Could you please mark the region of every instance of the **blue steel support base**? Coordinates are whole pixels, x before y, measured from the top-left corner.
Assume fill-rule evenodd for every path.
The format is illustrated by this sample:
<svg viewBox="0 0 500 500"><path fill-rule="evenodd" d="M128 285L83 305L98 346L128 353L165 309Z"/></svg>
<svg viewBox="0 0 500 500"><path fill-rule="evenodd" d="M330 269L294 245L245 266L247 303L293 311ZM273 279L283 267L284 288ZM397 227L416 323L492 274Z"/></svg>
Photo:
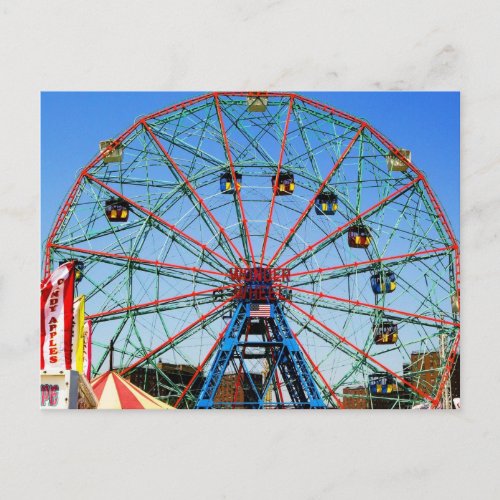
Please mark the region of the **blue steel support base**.
<svg viewBox="0 0 500 500"><path fill-rule="evenodd" d="M293 335L279 303L270 304L270 315L264 319L266 329L262 331L258 340L249 340L248 335L252 328L249 301L241 300L238 304L208 373L197 401L196 408L201 409L242 407L259 409L273 407L286 407L324 409L326 406L316 382L300 348ZM247 396L244 402L224 401L215 398L223 377L229 366L241 369L243 378L247 381ZM266 358L269 367L267 376L263 376L262 384L256 384L244 360L252 358ZM276 389L275 379L278 372L286 389L283 394L285 401L266 401L265 396L271 387ZM262 354L248 354L257 349Z"/></svg>

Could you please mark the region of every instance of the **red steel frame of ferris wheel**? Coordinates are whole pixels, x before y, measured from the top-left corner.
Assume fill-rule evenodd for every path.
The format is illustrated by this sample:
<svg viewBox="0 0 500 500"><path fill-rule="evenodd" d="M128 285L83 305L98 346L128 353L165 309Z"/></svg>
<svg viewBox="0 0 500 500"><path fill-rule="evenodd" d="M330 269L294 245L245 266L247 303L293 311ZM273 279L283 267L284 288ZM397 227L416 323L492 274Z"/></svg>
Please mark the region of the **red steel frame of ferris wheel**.
<svg viewBox="0 0 500 500"><path fill-rule="evenodd" d="M203 369L215 350L218 346L222 340L230 324L229 321L221 332L205 357L199 365L195 372L187 384L179 397L176 401L173 406L177 408L189 390L192 385L195 381L200 373Z"/></svg>
<svg viewBox="0 0 500 500"><path fill-rule="evenodd" d="M444 387L447 382L450 375L451 375L451 371L455 361L459 345L460 334L459 332L455 340L446 364L436 396L432 404L432 408L436 408L439 404Z"/></svg>
<svg viewBox="0 0 500 500"><path fill-rule="evenodd" d="M323 382L331 396L334 398L339 408L344 409L344 405L342 401L338 397L335 392L330 385L321 372L318 365L314 363L312 358L304 346L300 341L298 337L292 329L291 332L299 346L307 358L309 362L313 368L311 375L316 372Z"/></svg>
<svg viewBox="0 0 500 500"><path fill-rule="evenodd" d="M229 274L217 271L198 268L197 267L187 266L159 261L155 261L146 259L119 254L86 249L82 248L56 244L51 244L50 247L65 250L77 253L81 253L105 257L113 259L123 260L145 264L157 267L161 267L184 270L201 273L210 274L226 277L229 277Z"/></svg>
<svg viewBox="0 0 500 500"><path fill-rule="evenodd" d="M93 167L126 138L133 130L139 126L141 122L138 121L131 126L126 130L111 144L97 155L80 173L73 186L62 208L59 212L55 223L47 240L47 244L45 253L44 274L46 278L50 272L50 249L49 245L53 240L56 234L67 215L79 189L81 181L88 171ZM163 109L157 112L148 115L143 119L152 119L167 113L181 109L196 103L200 101L205 100L211 96L211 94L206 94Z"/></svg>
<svg viewBox="0 0 500 500"><path fill-rule="evenodd" d="M447 246L434 249L425 250L417 252L403 254L394 256L390 256L377 259L373 259L364 261L356 261L350 264L346 264L342 265L297 272L289 275L293 277L325 272L330 271L345 269L353 267L357 267L369 264L373 264L392 260L396 260L435 253L444 253L455 248L452 246Z"/></svg>
<svg viewBox="0 0 500 500"><path fill-rule="evenodd" d="M283 299L302 314L337 338L367 359L380 367L388 373L392 375L402 383L407 386L413 391L429 401L433 403L434 398L409 382L397 374L375 358L355 345L347 339L336 332L325 324L318 320L312 315L308 313L288 299Z"/></svg>
<svg viewBox="0 0 500 500"><path fill-rule="evenodd" d="M240 191L238 188L234 165L224 124L222 113L219 101L218 93L214 93L214 101L218 117L227 157L230 167L234 187L238 201L243 224L247 239L249 249L251 254L252 264L255 268L255 258L253 248L242 202ZM247 268L249 263L245 260Z"/></svg>
<svg viewBox="0 0 500 500"><path fill-rule="evenodd" d="M291 113L293 107L294 97L292 96L289 100L289 105L285 124L281 147L280 153L273 190L266 227L261 253L260 266L262 267L263 262L267 245L270 227L272 223L273 213L275 203L276 195L278 189L280 173L285 149Z"/></svg>
<svg viewBox="0 0 500 500"><path fill-rule="evenodd" d="M201 101L209 99L212 95L211 92L182 102L168 107L153 113L144 116L136 123L140 123L143 120L148 120L157 118L162 115L176 111L180 109L183 109L187 107L197 103Z"/></svg>
<svg viewBox="0 0 500 500"><path fill-rule="evenodd" d="M391 308L347 299L319 292L315 292L297 287L281 284L280 283L280 288L284 288L297 291L297 292L312 295L321 298L329 299L340 302L351 304L359 307L360 306L383 311L394 313L402 315L430 321L441 324L444 324L456 327L460 327L460 324L438 318L436 318Z"/></svg>
<svg viewBox="0 0 500 500"><path fill-rule="evenodd" d="M246 263L245 259L219 222L215 217L202 198L191 183L185 174L184 174L175 161L163 146L148 124L143 120L142 122L144 127L167 159L178 174L203 208L207 214L214 223L220 232L224 237L228 243L235 251L242 261Z"/></svg>
<svg viewBox="0 0 500 500"><path fill-rule="evenodd" d="M297 253L292 257L277 267L277 269L281 269L304 254L310 251L320 244L329 239L333 236L339 233L372 211L391 199L399 195L411 187L419 181L422 177L417 177L411 181L378 202L344 224L322 238L313 244L307 247L302 251Z"/></svg>
<svg viewBox="0 0 500 500"><path fill-rule="evenodd" d="M177 340L199 323L203 321L220 309L233 300L233 296L217 306L213 308L208 312L204 314L184 328L179 332L152 350L147 354L120 372L121 377L141 364L148 359L153 356L172 343Z"/></svg>
<svg viewBox="0 0 500 500"><path fill-rule="evenodd" d="M291 238L300 224L308 214L314 204L317 197L321 193L328 182L349 153L365 127L364 123L359 128L354 136L351 140L342 154L334 164L332 168L321 184L318 189L312 197L305 209L298 218L296 222L271 258L268 264L268 267L272 265L273 261L277 258L278 254Z"/></svg>
<svg viewBox="0 0 500 500"><path fill-rule="evenodd" d="M233 288L237 285L231 284L196 292L192 292L171 297L133 305L121 308L104 311L86 316L85 318L89 320L110 316L140 309L144 309L148 307L153 307L176 301L208 294L218 291L230 288Z"/></svg>
<svg viewBox="0 0 500 500"><path fill-rule="evenodd" d="M233 267L238 267L221 254L198 241L198 240L190 236L186 233L157 215L111 187L90 174L86 173L85 176L92 181L100 185L105 189L112 193L116 196L125 201L161 224L167 227L187 240L191 242L217 257Z"/></svg>

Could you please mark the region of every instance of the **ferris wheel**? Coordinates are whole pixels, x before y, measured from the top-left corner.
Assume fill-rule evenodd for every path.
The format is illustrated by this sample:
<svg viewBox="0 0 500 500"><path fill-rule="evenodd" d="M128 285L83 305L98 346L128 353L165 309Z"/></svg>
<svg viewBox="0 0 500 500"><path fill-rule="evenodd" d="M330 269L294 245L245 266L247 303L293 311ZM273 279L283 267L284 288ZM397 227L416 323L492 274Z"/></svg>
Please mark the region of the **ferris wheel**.
<svg viewBox="0 0 500 500"><path fill-rule="evenodd" d="M423 173L412 164L410 150L398 148L363 120L297 94L270 92L250 93L230 92L203 95L140 118L118 138L101 141L99 155L81 171L59 212L46 243L44 274L68 260L76 261L77 292L86 296L86 316L93 322L93 375L103 373L112 357L114 369L177 408L345 408L354 400L363 407L407 408L424 403L438 408L459 349L459 245L445 214Z"/></svg>

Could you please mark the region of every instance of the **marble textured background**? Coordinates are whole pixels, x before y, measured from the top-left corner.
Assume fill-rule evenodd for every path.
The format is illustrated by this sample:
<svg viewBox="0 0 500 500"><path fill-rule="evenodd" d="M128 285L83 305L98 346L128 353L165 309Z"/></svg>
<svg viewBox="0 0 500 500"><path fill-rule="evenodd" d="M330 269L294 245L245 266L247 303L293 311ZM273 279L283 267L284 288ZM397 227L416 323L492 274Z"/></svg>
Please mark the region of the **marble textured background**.
<svg viewBox="0 0 500 500"><path fill-rule="evenodd" d="M497 130L499 105L499 3L492 1L293 1L115 1L36 2L0 0L1 122L0 175L0 496L7 499L112 498L225 499L442 498L499 498L499 329L496 324L499 295L500 174ZM456 412L402 412L234 413L56 413L41 413L37 407L39 236L39 90L105 90L220 90L227 89L334 90L460 90L462 94L462 144L461 199L463 340L462 359L463 410Z"/></svg>

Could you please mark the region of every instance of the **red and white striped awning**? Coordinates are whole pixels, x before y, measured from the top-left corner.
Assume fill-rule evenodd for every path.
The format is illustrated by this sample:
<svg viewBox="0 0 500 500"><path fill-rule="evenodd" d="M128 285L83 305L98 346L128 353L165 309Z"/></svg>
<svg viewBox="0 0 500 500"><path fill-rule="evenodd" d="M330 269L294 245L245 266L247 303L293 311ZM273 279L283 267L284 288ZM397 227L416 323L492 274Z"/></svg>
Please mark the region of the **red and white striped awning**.
<svg viewBox="0 0 500 500"><path fill-rule="evenodd" d="M173 407L164 403L148 394L114 372L107 372L92 380L91 385L95 395L98 400L98 409L174 409Z"/></svg>

